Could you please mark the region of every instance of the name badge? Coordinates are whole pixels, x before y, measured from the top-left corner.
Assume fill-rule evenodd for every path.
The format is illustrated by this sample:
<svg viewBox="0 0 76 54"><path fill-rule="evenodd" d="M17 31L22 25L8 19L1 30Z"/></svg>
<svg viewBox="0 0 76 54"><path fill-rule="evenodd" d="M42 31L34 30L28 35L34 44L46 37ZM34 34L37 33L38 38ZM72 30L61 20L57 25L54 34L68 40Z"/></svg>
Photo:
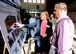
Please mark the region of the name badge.
<svg viewBox="0 0 76 54"><path fill-rule="evenodd" d="M48 28L51 28L49 27L51 26L47 25Z"/></svg>

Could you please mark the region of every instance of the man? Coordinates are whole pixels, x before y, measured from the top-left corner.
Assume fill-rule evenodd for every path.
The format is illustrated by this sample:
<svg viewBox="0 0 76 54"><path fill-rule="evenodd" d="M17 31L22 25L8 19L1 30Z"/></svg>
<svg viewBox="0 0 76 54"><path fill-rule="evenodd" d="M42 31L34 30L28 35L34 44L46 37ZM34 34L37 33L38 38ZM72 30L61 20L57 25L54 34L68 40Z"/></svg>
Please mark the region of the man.
<svg viewBox="0 0 76 54"><path fill-rule="evenodd" d="M40 31L40 14L37 14L36 17L36 21L30 24L25 24L25 27L29 27L27 28L32 29L34 26L35 28L35 29L33 33L32 33L34 37L35 43L35 53L40 53L40 33L39 35Z"/></svg>
<svg viewBox="0 0 76 54"><path fill-rule="evenodd" d="M35 15L33 14L31 14L31 18L29 20L29 24L30 24L36 21Z"/></svg>
<svg viewBox="0 0 76 54"><path fill-rule="evenodd" d="M33 14L31 14L31 18L29 20L29 24L31 24L35 22L36 20L35 15ZM29 33L31 33L31 37L34 37L34 33L33 35L35 28L34 26L33 29L30 30L29 28Z"/></svg>
<svg viewBox="0 0 76 54"><path fill-rule="evenodd" d="M57 21L54 33L52 43L52 45L56 47L57 51L57 54L72 54L72 46L74 33L74 25L72 21L67 15L67 5L64 3L57 3L54 8L55 12L54 10L55 17L57 20ZM53 46L53 48L54 48L54 47Z"/></svg>
<svg viewBox="0 0 76 54"><path fill-rule="evenodd" d="M52 30L54 31L56 23L56 19L55 19L53 14L51 14L50 17L50 21L52 24Z"/></svg>

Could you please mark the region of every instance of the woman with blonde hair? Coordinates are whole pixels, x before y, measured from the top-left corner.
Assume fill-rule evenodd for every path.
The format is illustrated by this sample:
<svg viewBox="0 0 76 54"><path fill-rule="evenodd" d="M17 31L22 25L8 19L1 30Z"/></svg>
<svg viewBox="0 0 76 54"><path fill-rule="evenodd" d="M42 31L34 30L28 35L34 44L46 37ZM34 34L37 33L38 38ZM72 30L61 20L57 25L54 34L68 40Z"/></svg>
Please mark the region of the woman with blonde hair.
<svg viewBox="0 0 76 54"><path fill-rule="evenodd" d="M41 54L48 54L50 47L50 40L49 40L52 35L52 23L49 22L49 15L47 11L43 11L41 14L40 18L41 16L40 20L41 19L40 34L41 46Z"/></svg>

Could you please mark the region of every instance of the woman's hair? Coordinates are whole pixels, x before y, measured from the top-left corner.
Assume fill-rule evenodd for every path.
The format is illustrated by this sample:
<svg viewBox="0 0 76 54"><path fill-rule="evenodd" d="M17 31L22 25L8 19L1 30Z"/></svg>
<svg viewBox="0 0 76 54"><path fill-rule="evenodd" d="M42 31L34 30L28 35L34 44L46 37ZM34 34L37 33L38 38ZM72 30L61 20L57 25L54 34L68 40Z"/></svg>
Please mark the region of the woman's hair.
<svg viewBox="0 0 76 54"><path fill-rule="evenodd" d="M44 13L46 16L47 21L49 18L49 13L46 11L41 12Z"/></svg>

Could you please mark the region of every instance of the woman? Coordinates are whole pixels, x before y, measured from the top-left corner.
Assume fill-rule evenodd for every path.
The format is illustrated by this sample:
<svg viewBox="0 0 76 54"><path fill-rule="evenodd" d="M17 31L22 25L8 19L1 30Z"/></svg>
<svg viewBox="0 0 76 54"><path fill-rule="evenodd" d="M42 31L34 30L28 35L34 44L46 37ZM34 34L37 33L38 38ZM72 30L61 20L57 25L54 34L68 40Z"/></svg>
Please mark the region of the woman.
<svg viewBox="0 0 76 54"><path fill-rule="evenodd" d="M45 11L41 13L41 17L40 15L42 22L41 20L40 33L41 46L41 54L48 54L49 53L50 45L50 38L52 35L52 23L50 23L48 19L49 19L49 15L47 11Z"/></svg>

